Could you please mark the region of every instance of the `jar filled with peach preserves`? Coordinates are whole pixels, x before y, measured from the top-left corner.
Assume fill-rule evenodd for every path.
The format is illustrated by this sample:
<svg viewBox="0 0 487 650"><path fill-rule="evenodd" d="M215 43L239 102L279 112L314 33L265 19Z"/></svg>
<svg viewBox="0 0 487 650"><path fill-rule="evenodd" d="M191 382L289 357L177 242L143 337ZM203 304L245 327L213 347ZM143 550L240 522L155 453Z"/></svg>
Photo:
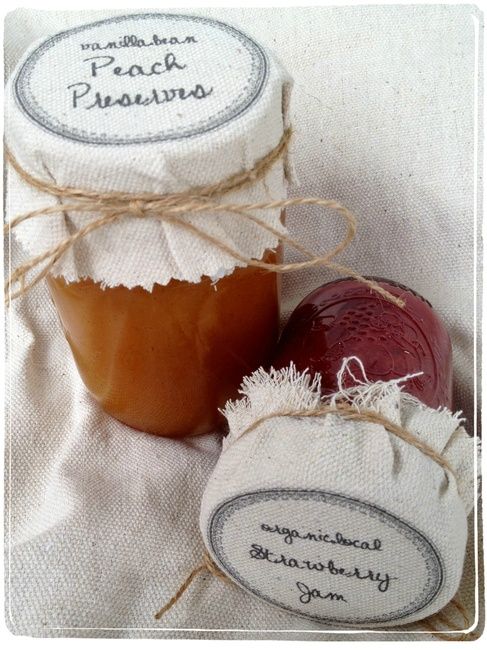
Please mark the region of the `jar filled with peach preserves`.
<svg viewBox="0 0 487 650"><path fill-rule="evenodd" d="M286 198L285 159L282 147L290 82L280 65L254 39L229 25L202 17L157 13L145 13L108 19L67 30L35 44L22 58L7 86L8 216L43 211L42 216L16 223L14 232L28 259L37 261L22 275L17 294L44 277L83 383L105 411L131 427L158 435L182 436L213 431L220 423L219 408L235 395L242 378L270 360L278 334L279 278L270 269L279 256L279 234L285 232L280 208L267 207L249 212L239 206L266 204Z"/></svg>

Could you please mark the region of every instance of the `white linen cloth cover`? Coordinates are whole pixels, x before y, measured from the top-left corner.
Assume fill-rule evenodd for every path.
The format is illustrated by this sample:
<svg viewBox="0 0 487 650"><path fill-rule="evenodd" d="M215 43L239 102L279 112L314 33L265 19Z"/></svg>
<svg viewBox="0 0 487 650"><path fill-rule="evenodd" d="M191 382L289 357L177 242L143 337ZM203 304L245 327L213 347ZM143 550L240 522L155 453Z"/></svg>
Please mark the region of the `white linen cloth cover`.
<svg viewBox="0 0 487 650"><path fill-rule="evenodd" d="M421 639L404 630L354 635L332 634L323 625L287 614L211 577L200 575L180 602L158 623L152 617L200 560L203 549L198 523L201 495L221 450L221 438L215 434L175 441L135 432L104 414L87 393L78 376L44 285L13 305L10 314L7 444L7 622L13 633L40 636L74 636L326 639ZM295 80L291 119L296 132L293 147L298 181L291 194L337 198L353 210L361 222L357 239L341 259L361 272L394 279L412 287L432 302L449 329L454 347L455 407L464 411L469 432L474 431L474 281L475 277L474 126L476 36L481 18L476 8L465 6L377 6L333 8L172 10L210 16L234 24L276 53ZM6 64L9 72L32 41L114 12L43 12L18 9L6 17ZM326 223L318 212L291 211L287 221L290 232L321 251L337 242L338 220L332 213ZM320 270L283 277L283 316L313 287L333 278L327 271ZM470 537L460 595L473 613L475 550L471 518ZM13 249L12 265L26 254Z"/></svg>
<svg viewBox="0 0 487 650"><path fill-rule="evenodd" d="M337 377L339 390L324 403L332 407L345 403L361 411L378 413L428 445L450 464L450 472L411 444L392 434L381 424L346 419L336 414L309 417L291 416L274 417L276 413L311 411L322 407L320 376L297 371L294 365L278 370L257 370L242 381L239 400L227 402L224 411L229 427L219 459L204 490L199 524L205 544L215 563L238 584L267 601L314 620L363 628L391 627L419 620L439 611L456 595L462 575L467 536L467 517L474 503L474 442L461 425L458 415L444 408L431 409L401 390L401 380L369 382L358 357L345 358ZM343 376L352 376L353 388L343 389Z"/></svg>
<svg viewBox="0 0 487 650"><path fill-rule="evenodd" d="M279 63L238 29L199 17L130 12L128 16L96 21L37 42L25 53L6 86L5 131L7 145L21 166L38 180L91 191L169 194L218 183L253 165L278 145L283 133L290 81ZM104 226L66 252L56 263L52 273L71 281L89 277L105 286L141 286L150 291L155 283L165 285L172 279L199 282L204 275L216 279L245 264L177 225L156 219L136 219L132 216ZM260 259L266 250L276 248L279 238L254 223L231 214L217 214L207 211L184 216L184 220L248 258ZM31 257L51 249L98 215L69 211L22 222L13 232ZM286 198L283 158L279 159L261 180L216 198L217 203L257 203ZM7 175L7 217L59 204L59 198L31 188L13 171ZM285 232L280 220L282 210L274 208L256 214L278 232ZM108 47L123 38L136 37L143 46ZM174 87L187 98L170 101ZM149 101L148 105L132 105L138 95ZM172 46L160 45L166 39L179 41ZM106 107L107 100L126 104ZM71 204L71 198L63 198L60 203Z"/></svg>

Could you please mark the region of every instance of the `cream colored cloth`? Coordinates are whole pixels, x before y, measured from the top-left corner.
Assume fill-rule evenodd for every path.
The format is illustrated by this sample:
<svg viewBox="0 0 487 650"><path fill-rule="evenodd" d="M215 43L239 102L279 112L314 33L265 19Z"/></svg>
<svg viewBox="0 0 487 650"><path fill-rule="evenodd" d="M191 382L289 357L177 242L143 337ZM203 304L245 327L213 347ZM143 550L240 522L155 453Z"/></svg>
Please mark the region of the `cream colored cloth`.
<svg viewBox="0 0 487 650"><path fill-rule="evenodd" d="M337 379L339 390L329 399L328 406L336 408L338 404L384 417L423 442L448 462L452 470L448 470L409 442L391 434L383 424L345 419L336 414L315 415L322 405L320 376L297 371L294 365L278 370L257 370L242 381L239 400L228 402L224 410L229 428L220 457L209 480L202 499L200 527L206 547L218 566L238 584L267 601L310 619L359 628L392 627L421 620L441 610L455 597L462 577L467 537L467 517L473 506L475 445L456 415L445 409L431 409L401 390L406 377L387 381L369 382L359 357L344 358ZM369 546L330 544L335 536L379 542L380 552L371 552ZM316 411L313 417L288 416L274 417L280 413ZM354 387L345 389L342 381L346 375L354 377ZM288 538L290 530L298 535Z"/></svg>
<svg viewBox="0 0 487 650"><path fill-rule="evenodd" d="M118 192L168 194L186 192L192 188L217 184L244 170L249 170L278 145L284 131L291 81L276 59L239 31L205 19L147 13L104 21L88 21L90 25L65 32L63 37L37 41L20 60L5 89L5 136L7 147L25 171L41 181L92 192ZM157 219L137 219L125 217L89 234L57 260L51 272L71 281L89 277L105 286L141 286L151 292L154 283L165 285L172 279L199 282L204 275L216 280L244 263L177 224ZM266 251L279 245L275 232L286 232L281 222L281 208L262 210L258 215L274 232L229 213L203 212L184 215L184 221L246 258L261 259ZM45 217L26 220L17 225L13 234L32 258L51 249L100 215L66 209ZM273 164L264 178L215 198L215 203L244 204L285 200L284 156ZM69 197L52 196L29 186L12 170L8 170L6 212L9 220L20 214L58 205L77 203ZM90 102L96 93L105 98L152 97L152 93L180 86L188 92L195 84L207 94L206 98L131 106L120 106L91 110L70 95L90 87ZM133 35L149 44L157 34L185 41L188 34L195 42L172 46L170 55L178 66L155 79L150 67L167 46L109 49L80 52L80 45L116 43L121 35ZM145 73L126 76L134 68Z"/></svg>
<svg viewBox="0 0 487 650"><path fill-rule="evenodd" d="M200 576L180 602L158 623L152 615L173 593L190 570L199 562L203 549L198 528L200 499L222 444L216 434L173 442L130 430L104 414L87 393L79 379L45 287L41 286L12 308L10 340L10 418L7 428L7 578L7 622L14 633L42 636L76 636L328 639L354 638L330 633L323 626L287 614L211 577ZM296 131L294 153L299 181L291 192L337 198L355 211L360 223L358 238L341 259L361 272L398 280L430 299L451 332L454 350L455 406L465 412L468 430L473 432L474 236L474 81L476 9L466 6L379 6L290 10L216 9L197 11L238 26L277 53L295 80L291 117ZM6 23L6 59L9 70L32 40L109 13L17 11L8 15ZM289 213L289 231L318 250L336 243L338 218L331 212L328 221L312 209ZM286 276L283 283L284 315L310 290L333 277L327 271ZM474 551L470 543L461 597L472 608ZM401 632L359 636L373 640L415 638Z"/></svg>

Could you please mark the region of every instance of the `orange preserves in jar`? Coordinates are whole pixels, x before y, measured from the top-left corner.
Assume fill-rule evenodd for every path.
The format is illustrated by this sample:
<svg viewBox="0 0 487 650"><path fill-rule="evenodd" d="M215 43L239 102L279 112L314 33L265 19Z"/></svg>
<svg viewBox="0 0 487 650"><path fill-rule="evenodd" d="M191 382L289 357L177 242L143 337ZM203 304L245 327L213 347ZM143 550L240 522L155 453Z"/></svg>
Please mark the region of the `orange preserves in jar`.
<svg viewBox="0 0 487 650"><path fill-rule="evenodd" d="M206 17L148 12L112 17L67 29L31 46L7 83L7 145L10 153L8 218L29 260L13 273L14 298L45 277L83 383L105 411L134 429L165 436L186 436L215 430L223 421L218 410L236 394L242 378L271 359L278 334L279 280L276 273L252 266L252 260L279 261L279 242L285 232L281 216L292 166L288 164L290 77L279 62L251 37L235 27Z"/></svg>
<svg viewBox="0 0 487 650"><path fill-rule="evenodd" d="M173 280L166 286L155 285L151 293L141 287L129 289L123 286L104 288L90 279L69 283L61 277L48 277L49 288L80 374L86 386L105 411L129 426L158 435L179 436L209 432L220 424L221 416L218 411L229 398L234 398L242 377L271 359L278 332L279 306L279 277L274 273L252 267L236 268L232 274L214 283L207 277L198 283ZM273 261L277 255L269 253L264 260Z"/></svg>

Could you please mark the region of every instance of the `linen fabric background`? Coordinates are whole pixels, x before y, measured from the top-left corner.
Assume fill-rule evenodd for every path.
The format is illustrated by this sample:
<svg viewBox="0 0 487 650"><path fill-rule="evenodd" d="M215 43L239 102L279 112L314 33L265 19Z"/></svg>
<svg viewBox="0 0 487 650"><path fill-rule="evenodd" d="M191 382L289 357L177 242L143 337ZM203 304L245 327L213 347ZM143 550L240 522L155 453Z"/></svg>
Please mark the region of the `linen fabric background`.
<svg viewBox="0 0 487 650"><path fill-rule="evenodd" d="M200 575L179 603L158 622L152 618L201 558L203 547L198 528L199 505L206 481L219 455L221 440L217 434L172 441L137 432L104 415L82 385L46 289L42 284L8 311L9 331L7 449L6 621L13 633L40 636L333 639L416 640L427 635L403 630L358 635L329 633L324 626L289 615L207 575ZM340 259L362 273L389 278L410 286L432 302L449 329L454 347L455 407L464 411L468 430L473 434L475 412L474 373L476 220L475 181L476 69L481 16L475 7L420 5L293 9L171 9L213 17L237 26L276 53L295 81L290 115L295 131L293 151L297 177L290 195L316 195L341 201L359 217L359 236ZM7 75L32 40L115 12L45 12L17 10L7 15L5 37ZM332 247L343 232L338 216L305 208L288 214L289 232L317 251ZM308 291L334 277L324 269L283 277L283 319ZM475 558L472 523L461 596L474 614ZM13 246L12 267L24 254Z"/></svg>

